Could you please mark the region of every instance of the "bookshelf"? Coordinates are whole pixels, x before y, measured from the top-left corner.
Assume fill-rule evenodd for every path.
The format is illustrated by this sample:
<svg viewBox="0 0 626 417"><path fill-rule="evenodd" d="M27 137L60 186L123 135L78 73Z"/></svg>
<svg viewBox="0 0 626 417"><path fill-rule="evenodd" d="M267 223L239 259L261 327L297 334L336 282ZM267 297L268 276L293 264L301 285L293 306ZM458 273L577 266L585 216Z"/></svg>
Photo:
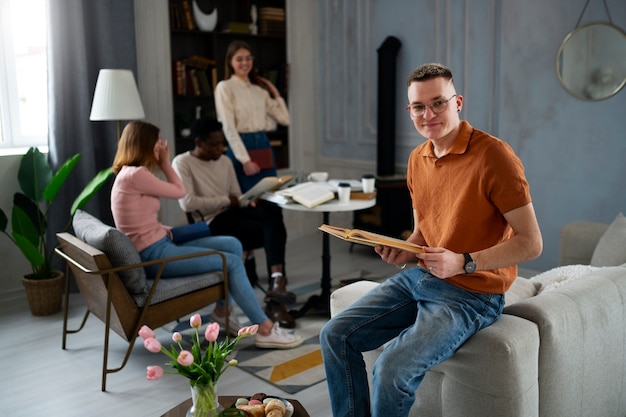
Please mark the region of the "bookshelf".
<svg viewBox="0 0 626 417"><path fill-rule="evenodd" d="M215 85L224 78L224 62L227 46L232 40L241 39L250 44L255 54L255 65L263 75L273 81L286 101L288 97L288 68L286 52L286 37L284 12L286 0L169 0L170 12L170 39L171 49L174 117L176 152L180 153L193 148L193 143L181 134L197 116L215 115L213 93ZM279 168L289 168L289 142L288 127L278 126L277 131L268 132ZM194 2L198 2L194 5L207 14L212 13L213 7L217 7L217 23L213 31L199 30L193 15ZM257 10L257 34L248 33L248 26L252 21L251 12L253 4Z"/></svg>

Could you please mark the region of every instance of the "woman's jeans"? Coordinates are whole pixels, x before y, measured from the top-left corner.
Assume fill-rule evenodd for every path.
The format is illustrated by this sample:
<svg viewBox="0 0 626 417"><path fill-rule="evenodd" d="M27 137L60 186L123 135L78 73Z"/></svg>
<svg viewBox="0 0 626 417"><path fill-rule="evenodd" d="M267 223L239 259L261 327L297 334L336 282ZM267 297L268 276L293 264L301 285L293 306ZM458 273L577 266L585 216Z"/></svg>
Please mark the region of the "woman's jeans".
<svg viewBox="0 0 626 417"><path fill-rule="evenodd" d="M248 279L242 259L242 250L241 243L235 238L231 236L210 236L186 242L178 245L173 243L169 238L165 237L146 248L140 254L142 261L146 261L212 250L217 250L223 252L226 258L227 265L229 293L253 324L260 324L268 319L258 302ZM223 270L222 258L218 255L209 255L170 262L166 264L162 274L162 278L181 277ZM150 265L145 268L148 278L154 278L160 265Z"/></svg>
<svg viewBox="0 0 626 417"><path fill-rule="evenodd" d="M320 340L332 408L334 417L371 417L407 416L415 398L415 392L429 369L452 356L465 341L479 330L490 325L501 315L505 297L501 294L483 294L468 292L433 276L422 268L416 267L404 271L386 280L329 321L321 330ZM374 364L372 399L370 412L370 395L365 364L362 357L362 352L373 350L391 340Z"/></svg>

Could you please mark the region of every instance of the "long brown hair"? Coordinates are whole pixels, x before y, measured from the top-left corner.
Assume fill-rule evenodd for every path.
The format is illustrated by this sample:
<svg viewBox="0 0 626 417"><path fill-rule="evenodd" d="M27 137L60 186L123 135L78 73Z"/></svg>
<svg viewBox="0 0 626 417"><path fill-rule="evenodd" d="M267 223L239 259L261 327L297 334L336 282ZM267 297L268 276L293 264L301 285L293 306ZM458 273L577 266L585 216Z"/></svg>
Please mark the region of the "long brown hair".
<svg viewBox="0 0 626 417"><path fill-rule="evenodd" d="M114 160L112 169L116 175L124 165L131 166L144 166L151 170L158 166L158 161L154 153L154 147L159 138L160 129L150 123L139 121L132 121L125 126L118 144L118 148Z"/></svg>
<svg viewBox="0 0 626 417"><path fill-rule="evenodd" d="M231 63L232 59L238 50L245 49L249 51L252 56L255 56L251 47L247 42L240 40L234 40L229 43L226 54L225 65L224 79L229 79L234 72L234 71L230 63ZM259 85L257 78L257 69L253 60L253 65L251 70L248 75L251 83Z"/></svg>

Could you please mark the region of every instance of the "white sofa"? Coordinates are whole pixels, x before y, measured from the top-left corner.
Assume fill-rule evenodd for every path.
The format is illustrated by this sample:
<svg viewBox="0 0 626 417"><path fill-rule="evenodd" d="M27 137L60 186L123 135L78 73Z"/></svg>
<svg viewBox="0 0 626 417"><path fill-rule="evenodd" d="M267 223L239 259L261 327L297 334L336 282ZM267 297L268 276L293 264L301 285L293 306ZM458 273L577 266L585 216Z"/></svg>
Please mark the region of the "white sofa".
<svg viewBox="0 0 626 417"><path fill-rule="evenodd" d="M432 417L469 417L473 416L522 417L626 417L626 266L602 267L596 264L586 270L576 267L559 267L534 279L518 278L507 294L504 314L495 324L480 331L466 342L453 357L428 372L416 394L416 401L409 416ZM560 265L574 264L589 265L594 260L616 265L626 263L626 219L619 216L612 225L589 222L577 222L566 225L561 230ZM331 315L335 315L378 283L361 281L334 291L331 296ZM370 376L373 364L380 353L380 349L363 354ZM577 269L579 275L571 277L558 276ZM612 258L599 250L617 253ZM624 229L613 230L616 223Z"/></svg>

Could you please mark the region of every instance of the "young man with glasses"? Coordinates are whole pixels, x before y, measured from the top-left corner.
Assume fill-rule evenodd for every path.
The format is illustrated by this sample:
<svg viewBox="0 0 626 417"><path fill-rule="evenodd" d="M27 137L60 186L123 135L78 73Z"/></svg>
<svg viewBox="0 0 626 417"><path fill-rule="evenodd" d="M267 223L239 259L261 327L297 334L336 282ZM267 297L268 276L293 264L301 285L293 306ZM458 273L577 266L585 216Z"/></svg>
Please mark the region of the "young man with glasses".
<svg viewBox="0 0 626 417"><path fill-rule="evenodd" d="M542 237L536 218L522 164L509 145L497 138L477 129L459 117L464 97L456 92L451 71L441 64L425 64L412 72L408 79L408 113L417 131L427 140L415 148L409 158L407 178L414 214L414 230L407 240L424 246L424 253L414 254L387 247L374 248L384 262L400 266L402 271L385 281L328 322L322 330L320 338L334 417L355 416L407 416L415 398L414 394L429 369L452 356L471 335L494 322L500 317L504 304L504 294L517 277L517 264L536 258L542 252ZM366 372L361 353L388 343L374 366L371 406Z"/></svg>

